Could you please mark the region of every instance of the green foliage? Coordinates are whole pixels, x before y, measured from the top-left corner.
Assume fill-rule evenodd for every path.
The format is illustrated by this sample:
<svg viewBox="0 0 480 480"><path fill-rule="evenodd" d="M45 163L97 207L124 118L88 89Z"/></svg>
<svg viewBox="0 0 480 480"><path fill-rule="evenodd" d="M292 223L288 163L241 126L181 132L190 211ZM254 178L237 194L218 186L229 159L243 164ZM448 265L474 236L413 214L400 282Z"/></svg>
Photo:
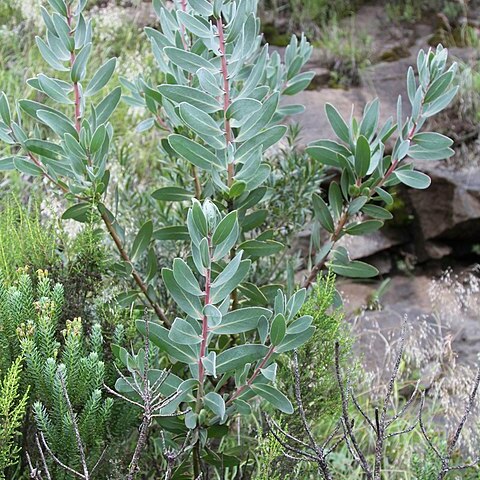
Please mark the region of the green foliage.
<svg viewBox="0 0 480 480"><path fill-rule="evenodd" d="M334 369L335 343L339 342L341 354L340 362L342 366L347 366L347 361L354 372L354 365L351 364L353 339L348 326L344 320L342 310L335 306L338 294L335 288L335 274L329 273L318 279L308 299L298 315L311 315L313 319L312 325L317 328L310 341L298 350L301 384L304 389L302 396L308 418L335 418L341 405L339 401L340 395ZM311 358L315 358L315 362L311 362ZM283 381L287 380L285 375Z"/></svg>
<svg viewBox="0 0 480 480"><path fill-rule="evenodd" d="M335 16L327 22L323 23L317 36L316 45L320 50L322 57L322 63L330 70L330 76L329 85L334 88L347 88L361 84L361 73L363 69L367 67L372 54L372 39L367 32L361 31L355 26L353 16L350 21L344 20L341 24Z"/></svg>
<svg viewBox="0 0 480 480"><path fill-rule="evenodd" d="M409 159L434 161L448 158L453 155L451 139L435 132L420 132L426 120L446 108L459 88L452 85L456 69L456 63L447 68L447 50L440 46L434 51L420 51L417 60L419 76L418 84L412 67L408 69L407 80L408 96L412 114L404 119L402 99L398 98L396 123L390 118L383 126L379 126L379 102L377 98L366 105L361 119L357 120L353 115L347 123L333 105L327 104L325 110L329 122L340 143L329 140L320 140L310 144L306 150L312 157L339 170L341 174L340 182L331 182L328 192L328 204L317 193L312 197L315 219L328 234L327 240L320 245L317 238L319 268L324 265L332 252L329 265L333 272L341 275L355 277L371 277L377 274L376 269L362 262L350 260L347 250L343 247L333 248L343 235L361 235L378 230L391 215L384 207L393 204L393 198L384 188L402 183L412 188L423 189L430 185L430 177L414 169L414 165ZM392 155L385 155L385 144L396 133ZM315 269L305 285L314 280Z"/></svg>
<svg viewBox="0 0 480 480"><path fill-rule="evenodd" d="M35 305L35 301L40 299L42 294L40 289L37 294L31 277L23 270L19 270L18 274L18 278L12 286L8 284L6 278L2 275L0 278L0 344L2 347L1 366L0 370L5 371L15 360L21 353L21 349L18 337L18 329L36 316ZM61 287L57 287L52 293L57 303L61 306L63 291ZM43 277L43 270L41 274Z"/></svg>
<svg viewBox="0 0 480 480"><path fill-rule="evenodd" d="M69 398L76 413L79 428L89 461L94 463L99 457L109 437L109 424L112 412L113 400L103 398L102 389L105 379L105 364L103 360L103 339L99 325L94 325L89 336L85 336L80 317L67 322L65 328L61 333L63 340L61 344L57 339L57 330L63 302L63 289L59 284L52 286L50 279L42 271L39 275L36 291L38 300L30 304L35 313L27 317L18 327L18 334L22 351L25 357L25 374L31 386L31 396L36 424L54 453L72 468L78 467L80 460L72 424L69 419L67 402L62 389L60 374L64 378ZM52 461L50 467L56 478L69 478Z"/></svg>
<svg viewBox="0 0 480 480"><path fill-rule="evenodd" d="M38 202L32 202L27 208L12 197L8 196L2 202L3 209L0 213L0 269L4 274L6 278L14 278L18 268L28 266L35 270L42 268L50 269L58 266L59 260L57 249L62 240L58 238L58 233L55 229L53 224L41 221Z"/></svg>
<svg viewBox="0 0 480 480"><path fill-rule="evenodd" d="M21 381L22 365L20 356L11 365L9 369L0 377L0 479L5 479L5 469L16 464L19 456L20 448L17 442L26 409L28 397L28 387L22 395Z"/></svg>
<svg viewBox="0 0 480 480"><path fill-rule="evenodd" d="M309 286L325 266L342 275L366 278L378 273L374 267L350 259L347 251L335 244L344 235L361 235L378 230L391 215L384 205L392 202L386 188L400 183L424 189L430 180L404 159L439 159L451 156L450 139L434 132L419 132L426 119L446 107L457 90L451 86L456 67L446 68L447 52L441 48L418 56L419 86L411 69L408 75L408 93L413 113L405 118L399 101L397 125L391 120L379 129L379 101L368 103L362 119L346 122L332 105L326 106L327 116L339 141L315 141L307 150L310 160L298 153L283 169L297 168L310 183L295 201L304 205L285 232L277 232L283 212L277 210L269 217L269 200L282 204L277 185L266 152L283 138L287 128L281 124L285 117L303 112L302 105L284 105L280 98L297 94L308 87L314 73L302 71L313 49L305 37L292 37L282 58L263 44L255 0L215 1L191 0L167 9L157 0L153 4L160 29L146 28L152 52L145 62L146 71L135 79L122 76L116 85L116 58L96 54L93 21L86 13L87 1L53 0L41 11L46 31L34 41L48 68L26 81L33 91L24 100L0 94L0 138L6 145L0 169L44 179L72 204L62 217L87 224L80 242L80 253L67 276L80 278L69 285L68 308L81 309L87 295L94 294L105 260L95 222L102 221L121 258L111 267L117 277L136 283L117 299L124 306L149 306L161 322L137 321L137 328L152 346L156 368L145 372L148 347L130 353L118 345L111 351L133 380L135 388L122 376L116 382L117 394L135 403L140 394L145 412L136 447L145 450L150 426L149 397L141 392L153 384L173 401L158 407L159 415L179 417L159 420L169 446L187 457L176 468L175 477L224 476L225 466L236 467L247 460L247 452L231 451L225 438L235 418L245 419L260 401L287 415L295 410L276 375L278 366L293 349L299 349L303 360L318 354L319 364L303 373L308 376L321 369L326 408L336 410L329 400L331 373L322 376L332 358L332 342L340 337L349 346L348 334L340 330L340 316L328 311L333 299L333 279L329 275L305 304L307 290L295 288L292 265L288 265L288 296L271 280L283 279L282 275L264 273L269 262L286 253L286 242L313 210L315 230L329 233L325 243L316 235L317 263L304 287ZM63 381L75 413L90 465L95 462L110 436L114 404L100 392L107 376L102 331L96 322L85 331L79 318L67 323L60 343L62 288L51 283L42 271L35 287L27 275L21 275L17 285L4 289L8 314L2 322L2 340L8 347L8 363L24 350L37 424L53 451L75 469L80 461ZM140 195L133 174L138 167L127 165L137 154L136 149L122 146L114 134L114 122L122 123L122 88L127 106L148 112L139 119L137 131L151 141L159 130L162 137L144 162L153 196ZM331 182L327 201L318 193L323 165L339 169L340 183ZM130 173L118 187L111 158L118 153L120 166ZM122 328L112 328L108 335L120 341L125 332ZM394 136L393 154L385 156L385 143ZM152 73L148 59L154 59L158 71ZM303 348L319 328L315 343ZM65 475L52 464L56 479ZM116 136L126 133L123 123ZM162 178L156 185L155 172Z"/></svg>
<svg viewBox="0 0 480 480"><path fill-rule="evenodd" d="M263 2L266 9L273 10L275 16L286 15L289 21L289 26L291 30L298 31L298 30L305 31L310 37L314 37L320 33L322 29L320 26L326 24L332 20L339 19L354 13L357 8L362 2L358 0L341 0L334 2L330 2L327 0L308 0L304 1L296 0L283 0L279 1L267 1Z"/></svg>
<svg viewBox="0 0 480 480"><path fill-rule="evenodd" d="M259 463L253 480L278 480L282 479L286 480L290 480L290 475L280 475L275 467L275 463L279 458L283 456L283 451L282 447L276 438L270 433L261 436L261 432L259 432L257 452L258 450L258 461Z"/></svg>

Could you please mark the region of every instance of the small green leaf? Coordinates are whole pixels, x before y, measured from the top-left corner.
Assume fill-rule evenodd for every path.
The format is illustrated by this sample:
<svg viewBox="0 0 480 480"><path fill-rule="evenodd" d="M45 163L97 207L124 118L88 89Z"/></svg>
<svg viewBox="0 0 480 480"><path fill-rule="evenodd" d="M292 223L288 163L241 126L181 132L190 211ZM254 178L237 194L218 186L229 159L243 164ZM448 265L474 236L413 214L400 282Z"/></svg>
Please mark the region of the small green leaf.
<svg viewBox="0 0 480 480"><path fill-rule="evenodd" d="M45 94L49 96L52 99L62 104L74 104L73 100L69 99L65 92L56 81L42 74L38 75L39 85Z"/></svg>
<svg viewBox="0 0 480 480"><path fill-rule="evenodd" d="M78 54L75 59L70 75L72 82L76 83L81 81L84 79L86 72L86 68L87 64L91 51L92 43L87 43Z"/></svg>
<svg viewBox="0 0 480 480"><path fill-rule="evenodd" d="M216 368L216 352L212 350L209 354L201 358L202 364L204 365L206 374L212 376L217 377Z"/></svg>
<svg viewBox="0 0 480 480"><path fill-rule="evenodd" d="M367 139L361 134L357 141L355 152L355 170L358 176L361 178L365 176L369 170L371 157L370 146Z"/></svg>
<svg viewBox="0 0 480 480"><path fill-rule="evenodd" d="M9 126L11 122L11 114L9 105L8 101L4 92L0 92L0 117L7 126Z"/></svg>
<svg viewBox="0 0 480 480"><path fill-rule="evenodd" d="M147 221L141 228L137 234L134 241L131 249L130 256L131 260L134 261L146 250L151 240L153 233L153 225L152 221Z"/></svg>
<svg viewBox="0 0 480 480"><path fill-rule="evenodd" d="M264 345L252 344L244 344L246 345L241 345L230 348L221 353L217 357L217 373L221 374L230 371L234 371L243 367L248 363L252 363L264 357L267 353L269 348Z"/></svg>
<svg viewBox="0 0 480 480"><path fill-rule="evenodd" d="M254 392L266 400L276 408L282 412L288 414L292 414L294 411L292 404L286 396L274 387L270 385L266 384L254 383L251 387Z"/></svg>
<svg viewBox="0 0 480 480"><path fill-rule="evenodd" d="M106 130L105 125L101 124L96 130L92 137L90 144L90 151L93 155L94 154L101 148L104 142L107 133Z"/></svg>
<svg viewBox="0 0 480 480"><path fill-rule="evenodd" d="M205 170L211 170L212 167L223 168L223 164L218 160L217 156L205 147L192 140L182 135L173 134L168 137L169 144L176 153L194 165Z"/></svg>
<svg viewBox="0 0 480 480"><path fill-rule="evenodd" d="M432 150L441 150L449 147L453 144L453 140L446 136L439 133L433 132L426 132L422 133L418 133L412 138L412 142L419 145L424 148Z"/></svg>
<svg viewBox="0 0 480 480"><path fill-rule="evenodd" d="M443 160L452 157L455 153L453 149L449 148L444 148L440 150L433 150L426 148L424 148L418 145L414 145L409 148L408 152L408 156L413 159L434 161L439 160Z"/></svg>
<svg viewBox="0 0 480 480"><path fill-rule="evenodd" d="M152 197L157 200L166 201L190 201L194 195L193 193L183 188L179 187L164 187L159 189L158 189L152 193Z"/></svg>
<svg viewBox="0 0 480 480"><path fill-rule="evenodd" d="M121 87L117 87L105 97L96 108L97 124L102 124L107 122L115 110L121 98Z"/></svg>
<svg viewBox="0 0 480 480"><path fill-rule="evenodd" d="M232 199L236 198L243 194L246 189L247 185L248 184L244 181L240 180L235 180L228 192L228 196L231 200Z"/></svg>
<svg viewBox="0 0 480 480"><path fill-rule="evenodd" d="M395 176L404 184L413 188L418 189L425 189L429 187L431 183L431 180L429 176L421 172L412 170L395 170Z"/></svg>
<svg viewBox="0 0 480 480"><path fill-rule="evenodd" d="M283 353L298 348L306 343L312 336L315 331L315 327L309 327L298 333L287 333L280 345L276 347L275 351L278 353Z"/></svg>
<svg viewBox="0 0 480 480"><path fill-rule="evenodd" d="M392 205L394 202L393 198L388 192L383 189L379 187L377 187L376 186L375 191L380 198L388 205Z"/></svg>
<svg viewBox="0 0 480 480"><path fill-rule="evenodd" d="M212 332L219 335L222 334L235 334L242 333L253 330L257 327L259 320L263 316L270 318L271 314L271 311L265 308L259 307L247 307L231 311L222 317L222 320L220 324L212 328Z"/></svg>
<svg viewBox="0 0 480 480"><path fill-rule="evenodd" d="M281 343L285 336L286 332L286 322L285 318L283 314L279 313L275 317L272 322L270 333L270 340L272 345L277 346Z"/></svg>
<svg viewBox="0 0 480 480"><path fill-rule="evenodd" d="M64 152L61 146L47 141L36 139L30 139L25 142L25 146L29 152L37 155L55 160L61 160L64 156Z"/></svg>
<svg viewBox="0 0 480 480"><path fill-rule="evenodd" d="M379 272L376 268L366 263L359 261L352 261L347 264L343 265L332 263L328 265L334 273L347 277L354 278L369 278L377 276Z"/></svg>
<svg viewBox="0 0 480 480"><path fill-rule="evenodd" d="M240 265L243 255L243 251L240 250L233 259L232 258L225 268L219 273L215 279L215 281L211 284L212 288L216 288L222 285L231 279L236 273Z"/></svg>
<svg viewBox="0 0 480 480"><path fill-rule="evenodd" d="M379 220L366 220L366 221L350 226L346 226L345 232L350 235L361 235L370 233L379 229L383 226L383 222Z"/></svg>
<svg viewBox="0 0 480 480"><path fill-rule="evenodd" d="M62 62L58 60L56 56L49 47L41 38L37 36L36 39L37 46L44 60L54 69L58 71L68 72L70 69L64 66Z"/></svg>
<svg viewBox="0 0 480 480"><path fill-rule="evenodd" d="M63 214L61 219L72 219L77 221L83 223L88 221L91 215L92 209L92 205L88 203L80 203L75 205L74 205L66 210Z"/></svg>
<svg viewBox="0 0 480 480"><path fill-rule="evenodd" d="M196 36L202 38L211 38L212 34L211 29L211 25L203 22L198 18L187 13L182 10L177 11L177 16L180 23L186 27L186 29Z"/></svg>
<svg viewBox="0 0 480 480"><path fill-rule="evenodd" d="M300 310L305 301L306 297L306 288L301 288L291 296L287 303L286 308L286 317L288 321L291 321L297 314Z"/></svg>
<svg viewBox="0 0 480 480"><path fill-rule="evenodd" d="M173 262L173 274L175 279L179 286L187 292L195 296L203 296L204 292L200 288L199 284L192 271L185 261L179 258L175 258Z"/></svg>
<svg viewBox="0 0 480 480"><path fill-rule="evenodd" d="M25 157L14 157L13 161L16 169L22 173L34 176L39 176L44 174L44 171L38 166Z"/></svg>
<svg viewBox="0 0 480 480"><path fill-rule="evenodd" d="M283 95L295 95L300 92L306 89L315 75L315 72L305 72L296 75L288 82L286 87L284 91L283 90Z"/></svg>
<svg viewBox="0 0 480 480"><path fill-rule="evenodd" d="M289 325L287 329L287 335L292 335L301 333L308 329L311 325L313 320L313 317L309 315L305 315L296 319L290 324Z"/></svg>
<svg viewBox="0 0 480 480"><path fill-rule="evenodd" d="M346 123L340 114L334 106L329 103L325 104L325 111L329 122L335 134L342 140L348 144L350 139L349 129Z"/></svg>
<svg viewBox="0 0 480 480"><path fill-rule="evenodd" d="M393 218L393 216L389 211L382 207L376 205L368 204L362 208L362 212L370 217L382 220L389 220Z"/></svg>
<svg viewBox="0 0 480 480"><path fill-rule="evenodd" d="M226 240L238 221L237 218L237 211L232 211L222 219L220 223L217 226L213 234L212 239L212 243L214 246L218 245Z"/></svg>
<svg viewBox="0 0 480 480"><path fill-rule="evenodd" d="M203 337L199 336L191 324L184 320L180 318L176 318L173 323L169 331L168 336L171 341L179 345L193 345L201 343Z"/></svg>
<svg viewBox="0 0 480 480"><path fill-rule="evenodd" d="M163 51L175 65L188 72L195 74L199 68L205 68L209 70L216 70L213 64L204 58L196 54L179 48L173 47L166 47Z"/></svg>
<svg viewBox="0 0 480 480"><path fill-rule="evenodd" d="M205 406L210 409L213 413L222 419L225 415L226 407L225 402L221 396L217 393L213 392L208 392L204 398Z"/></svg>
<svg viewBox="0 0 480 480"><path fill-rule="evenodd" d="M336 167L341 167L342 165L340 158L341 154L323 146L312 145L306 148L306 151L313 159L318 161L325 165L328 165Z"/></svg>
<svg viewBox="0 0 480 480"><path fill-rule="evenodd" d="M189 104L201 109L206 113L214 113L221 109L220 103L212 96L203 92L199 89L180 85L161 85L158 89L160 93L173 102L177 104L184 102L188 102Z"/></svg>
<svg viewBox="0 0 480 480"><path fill-rule="evenodd" d="M183 121L194 131L201 135L205 135L214 137L221 136L222 132L211 116L198 108L183 101L179 106L180 115Z"/></svg>
<svg viewBox="0 0 480 480"><path fill-rule="evenodd" d="M332 182L329 187L328 198L330 206L334 216L337 220L341 215L343 207L343 199L339 185L335 182Z"/></svg>
<svg viewBox="0 0 480 480"><path fill-rule="evenodd" d="M165 268L162 271L162 277L169 292L175 301L182 310L194 319L201 320L203 317L203 307L198 297L190 294L180 287L174 277L173 270Z"/></svg>
<svg viewBox="0 0 480 480"><path fill-rule="evenodd" d="M157 240L169 240L182 241L189 240L190 238L187 227L182 225L180 226L175 226L163 227L158 229L153 232L153 238Z"/></svg>
<svg viewBox="0 0 480 480"><path fill-rule="evenodd" d="M263 152L273 145L280 141L287 131L287 127L283 125L279 125L270 127L251 138L242 144L235 153L235 160L239 162L243 161L251 152L261 146Z"/></svg>
<svg viewBox="0 0 480 480"><path fill-rule="evenodd" d="M78 139L78 134L75 128L71 122L67 120L61 115L49 111L43 110L39 110L37 113L37 117L44 123L48 126L58 135L63 138L64 134L69 134L76 139Z"/></svg>
<svg viewBox="0 0 480 480"><path fill-rule="evenodd" d="M232 102L232 103L227 110L226 115L227 119L232 119L236 120L240 122L247 120L249 116L258 111L262 106L261 102L257 100L249 98L239 98Z"/></svg>
<svg viewBox="0 0 480 480"><path fill-rule="evenodd" d="M367 202L368 198L367 196L360 196L352 200L348 207L347 213L350 215L353 215L359 212L365 204Z"/></svg>
<svg viewBox="0 0 480 480"><path fill-rule="evenodd" d="M263 241L259 240L248 240L240 244L238 248L244 250L246 255L253 258L270 256L278 253L286 247L282 243L272 240L267 240Z"/></svg>
<svg viewBox="0 0 480 480"><path fill-rule="evenodd" d="M60 14L65 17L67 17L67 8L65 2L62 0L48 0L48 2L52 8L53 8Z"/></svg>
<svg viewBox="0 0 480 480"><path fill-rule="evenodd" d="M184 363L189 364L197 362L197 356L193 349L189 345L181 346L173 343L169 338L169 331L158 323L153 322L149 322L148 328L149 332L149 338L153 344L159 347L161 351L165 352L172 357L177 360ZM144 320L137 320L136 324L137 328L142 335L146 335L147 331Z"/></svg>
<svg viewBox="0 0 480 480"><path fill-rule="evenodd" d="M279 92L276 92L269 97L262 106L261 109L252 114L245 124L240 130L238 135L236 141L240 142L248 139L252 137L267 126L274 115L278 107L280 96Z"/></svg>
<svg viewBox="0 0 480 480"><path fill-rule="evenodd" d="M314 193L312 197L313 203L314 212L315 216L322 226L330 233L334 233L335 229L333 220L332 216L328 207L322 198L318 194Z"/></svg>
<svg viewBox="0 0 480 480"><path fill-rule="evenodd" d="M86 97L91 96L99 92L109 81L116 67L116 58L111 58L106 62L97 70L88 84L85 90L84 94Z"/></svg>
<svg viewBox="0 0 480 480"><path fill-rule="evenodd" d="M0 171L6 171L15 170L15 168L14 159L17 157L11 156L9 157L0 157Z"/></svg>
<svg viewBox="0 0 480 480"><path fill-rule="evenodd" d="M222 302L234 289L238 287L240 283L244 280L250 270L251 260L242 260L238 268L234 274L226 281L219 284L212 284L211 293L211 303L217 303Z"/></svg>

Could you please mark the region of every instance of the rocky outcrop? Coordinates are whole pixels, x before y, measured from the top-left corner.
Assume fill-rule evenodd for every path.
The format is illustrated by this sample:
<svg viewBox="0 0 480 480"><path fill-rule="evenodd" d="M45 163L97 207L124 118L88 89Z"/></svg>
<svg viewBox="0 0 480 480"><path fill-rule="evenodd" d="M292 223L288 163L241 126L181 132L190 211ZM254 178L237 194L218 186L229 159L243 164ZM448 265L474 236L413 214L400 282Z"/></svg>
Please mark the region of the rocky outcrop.
<svg viewBox="0 0 480 480"><path fill-rule="evenodd" d="M435 239L442 241L462 240L468 242L480 241L480 168L464 169L458 171L447 169L435 164L422 162L417 165L419 169L430 175L432 182L431 186L425 191L406 189L403 194L408 198L419 228L419 233L424 241Z"/></svg>

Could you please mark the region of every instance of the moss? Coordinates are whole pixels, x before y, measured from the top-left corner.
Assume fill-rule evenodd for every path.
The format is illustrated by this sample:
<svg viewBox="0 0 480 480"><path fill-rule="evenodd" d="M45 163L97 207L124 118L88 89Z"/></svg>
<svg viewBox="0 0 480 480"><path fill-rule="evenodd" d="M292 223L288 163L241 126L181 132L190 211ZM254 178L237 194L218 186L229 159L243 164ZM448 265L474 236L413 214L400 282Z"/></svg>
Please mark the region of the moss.
<svg viewBox="0 0 480 480"><path fill-rule="evenodd" d="M409 49L403 45L399 45L383 52L379 59L386 62L393 62L399 60L403 58L407 58L410 54Z"/></svg>
<svg viewBox="0 0 480 480"><path fill-rule="evenodd" d="M266 42L270 44L270 45L281 46L283 47L288 45L291 37L290 34L280 32L273 24L267 24L262 26L263 31Z"/></svg>
<svg viewBox="0 0 480 480"><path fill-rule="evenodd" d="M404 199L398 193L398 189L392 189L391 193L393 197L394 201L392 205L385 207L393 214L393 219L389 221L389 225L393 227L403 227L409 225L413 220L413 218Z"/></svg>

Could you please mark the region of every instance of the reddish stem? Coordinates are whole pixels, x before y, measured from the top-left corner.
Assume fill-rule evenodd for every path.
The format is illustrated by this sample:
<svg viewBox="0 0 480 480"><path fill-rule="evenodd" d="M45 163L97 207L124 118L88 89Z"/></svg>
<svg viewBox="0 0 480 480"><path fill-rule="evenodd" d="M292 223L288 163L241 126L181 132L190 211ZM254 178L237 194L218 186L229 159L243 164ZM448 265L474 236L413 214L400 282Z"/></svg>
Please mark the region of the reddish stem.
<svg viewBox="0 0 480 480"><path fill-rule="evenodd" d="M80 132L81 126L80 122L81 116L81 100L80 91L79 87L78 82L74 82L73 85L74 94L75 122L75 128L77 132ZM70 5L68 5L67 10L67 23L70 29L70 36L74 35L73 34L73 30L71 30L72 24L72 18ZM75 51L74 49L70 55L70 66L72 69L76 58Z"/></svg>
<svg viewBox="0 0 480 480"><path fill-rule="evenodd" d="M241 386L235 391L225 405L229 405L244 392L246 388L251 386L253 382L257 377L265 366L275 351L275 347L272 345L263 359L257 367L252 375L249 380L245 384Z"/></svg>
<svg viewBox="0 0 480 480"><path fill-rule="evenodd" d="M205 369L203 364L202 359L205 355L207 347L208 335L208 319L205 314L202 319L202 339L198 363L199 377L199 387L197 399L197 409L200 403L199 401L203 395L203 387L205 375ZM204 306L210 304L211 278L211 269L210 267L206 269L205 292L205 297ZM210 253L211 245L211 240L209 236L207 238L209 250Z"/></svg>
<svg viewBox="0 0 480 480"><path fill-rule="evenodd" d="M230 89L228 75L228 68L226 56L225 41L223 26L223 22L220 16L217 20L217 24L219 39L219 48L221 55L221 71L223 79L224 99L223 111L224 115L224 122L226 134L226 141L227 149L232 141L232 134L230 125L230 121L227 117L227 110L231 103L230 96ZM228 166L228 187L233 183L234 171L234 164L230 163Z"/></svg>

